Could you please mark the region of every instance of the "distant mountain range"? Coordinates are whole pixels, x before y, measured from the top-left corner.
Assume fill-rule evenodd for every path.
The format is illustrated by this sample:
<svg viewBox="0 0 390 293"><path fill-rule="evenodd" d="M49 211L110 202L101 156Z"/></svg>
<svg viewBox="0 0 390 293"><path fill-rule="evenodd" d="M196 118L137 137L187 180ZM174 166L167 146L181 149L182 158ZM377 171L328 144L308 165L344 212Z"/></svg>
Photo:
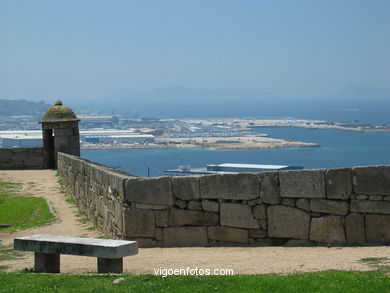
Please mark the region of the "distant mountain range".
<svg viewBox="0 0 390 293"><path fill-rule="evenodd" d="M0 116L18 116L22 115L29 116L42 116L45 112L50 106L42 101L38 102L28 101L24 99L14 100L10 100L0 99Z"/></svg>
<svg viewBox="0 0 390 293"><path fill-rule="evenodd" d="M294 117L314 119L352 121L356 120L376 124L390 124L390 89L376 87L369 84L350 84L337 91L326 96L314 97L281 97L268 92L220 90L192 89L180 86L171 86L159 88L149 92L144 92L125 89L115 91L105 99L85 100L71 101L65 102L75 110L86 109L94 111L99 110L109 113L121 114L127 117L192 118L251 117ZM41 102L37 103L24 100L0 100L0 115L42 115L50 105Z"/></svg>
<svg viewBox="0 0 390 293"><path fill-rule="evenodd" d="M105 100L94 100L94 108L101 109L132 117L146 117L179 118L186 117L190 118L223 117L287 117L285 116L330 120L359 120L372 123L390 124L389 114L390 108L390 89L377 87L367 84L350 84L336 92L326 96L314 97L285 97L277 96L271 93L250 91L211 90L191 89L179 86L171 86L156 89L150 92L143 92L124 89L116 91ZM88 108L88 101L85 101L83 106Z"/></svg>

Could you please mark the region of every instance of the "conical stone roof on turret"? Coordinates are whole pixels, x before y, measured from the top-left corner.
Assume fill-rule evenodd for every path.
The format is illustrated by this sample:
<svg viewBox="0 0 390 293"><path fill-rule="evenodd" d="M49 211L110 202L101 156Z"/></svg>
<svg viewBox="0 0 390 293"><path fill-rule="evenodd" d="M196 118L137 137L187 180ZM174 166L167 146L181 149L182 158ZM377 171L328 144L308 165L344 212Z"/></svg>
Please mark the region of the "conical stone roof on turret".
<svg viewBox="0 0 390 293"><path fill-rule="evenodd" d="M66 106L64 106L60 100L57 100L57 101L54 106L48 109L43 117L40 121L40 123L60 122L75 121L80 121L80 120L70 108Z"/></svg>

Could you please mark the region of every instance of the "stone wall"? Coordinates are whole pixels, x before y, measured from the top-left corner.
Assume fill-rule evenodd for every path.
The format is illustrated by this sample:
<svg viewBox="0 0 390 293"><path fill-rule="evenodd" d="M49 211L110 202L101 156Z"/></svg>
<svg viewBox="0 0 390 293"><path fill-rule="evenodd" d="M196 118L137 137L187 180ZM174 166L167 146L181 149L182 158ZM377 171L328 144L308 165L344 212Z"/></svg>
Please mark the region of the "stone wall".
<svg viewBox="0 0 390 293"><path fill-rule="evenodd" d="M123 219L123 212L126 206L125 193L125 184L128 179L132 178L130 175L105 166L103 166L75 156L62 153L58 153L58 170L62 177L66 190L75 200L80 211L89 218L95 227L111 238L123 238L123 232L124 228Z"/></svg>
<svg viewBox="0 0 390 293"><path fill-rule="evenodd" d="M252 174L248 173L200 176L144 178L133 177L73 156L61 154L59 158L59 169L67 185L81 208L93 221L95 225L109 235L121 238L137 240L141 246L194 246L229 244L269 244L291 240L296 243L305 244L310 242L340 244L390 243L390 166L381 166L318 170L283 171Z"/></svg>
<svg viewBox="0 0 390 293"><path fill-rule="evenodd" d="M43 148L0 148L0 169L43 169L44 160L43 159Z"/></svg>

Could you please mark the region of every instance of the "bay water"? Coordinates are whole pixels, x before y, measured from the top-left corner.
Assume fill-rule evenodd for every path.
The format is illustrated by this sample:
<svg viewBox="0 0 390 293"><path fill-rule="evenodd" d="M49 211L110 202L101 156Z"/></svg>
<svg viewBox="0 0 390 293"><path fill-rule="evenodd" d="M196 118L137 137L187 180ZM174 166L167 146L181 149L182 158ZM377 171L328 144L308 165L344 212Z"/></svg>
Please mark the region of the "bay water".
<svg viewBox="0 0 390 293"><path fill-rule="evenodd" d="M226 151L194 148L190 149L173 148L163 149L131 149L109 150L82 150L81 157L108 166L113 167L137 176L153 176L163 176L166 169L175 169L180 165L189 165L193 167L204 167L208 164L229 163L295 165L302 166L306 169L314 169L357 166L369 165L390 164L390 132L380 132L365 133L339 130L330 130L308 129L289 127L259 127L254 130L259 133L267 133L273 138L289 139L306 142L314 142L321 145L317 148L294 148L272 149L240 150L234 150Z"/></svg>

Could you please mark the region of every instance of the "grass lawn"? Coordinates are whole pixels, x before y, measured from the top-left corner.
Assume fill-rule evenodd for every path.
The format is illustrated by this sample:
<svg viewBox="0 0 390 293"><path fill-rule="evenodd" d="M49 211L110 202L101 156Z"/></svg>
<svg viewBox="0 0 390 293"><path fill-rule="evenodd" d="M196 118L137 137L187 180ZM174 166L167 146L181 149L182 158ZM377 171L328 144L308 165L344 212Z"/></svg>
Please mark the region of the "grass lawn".
<svg viewBox="0 0 390 293"><path fill-rule="evenodd" d="M297 292L301 293L308 292L322 292L326 293L333 292L390 292L390 278L379 271L365 273L333 271L299 274L286 276L276 275L208 276L170 276L163 278L159 276L149 275L134 276L126 274L114 276L104 275L81 275L18 273L0 273L0 292L27 292L32 293L37 292L114 292L118 293L125 292L189 292L193 293L200 292ZM116 285L113 281L119 278L125 278Z"/></svg>
<svg viewBox="0 0 390 293"><path fill-rule="evenodd" d="M18 229L25 229L44 224L55 218L50 212L49 208L46 202L43 198L29 197L23 196L19 193L21 188L20 184L4 182L0 182L0 232L11 231Z"/></svg>

